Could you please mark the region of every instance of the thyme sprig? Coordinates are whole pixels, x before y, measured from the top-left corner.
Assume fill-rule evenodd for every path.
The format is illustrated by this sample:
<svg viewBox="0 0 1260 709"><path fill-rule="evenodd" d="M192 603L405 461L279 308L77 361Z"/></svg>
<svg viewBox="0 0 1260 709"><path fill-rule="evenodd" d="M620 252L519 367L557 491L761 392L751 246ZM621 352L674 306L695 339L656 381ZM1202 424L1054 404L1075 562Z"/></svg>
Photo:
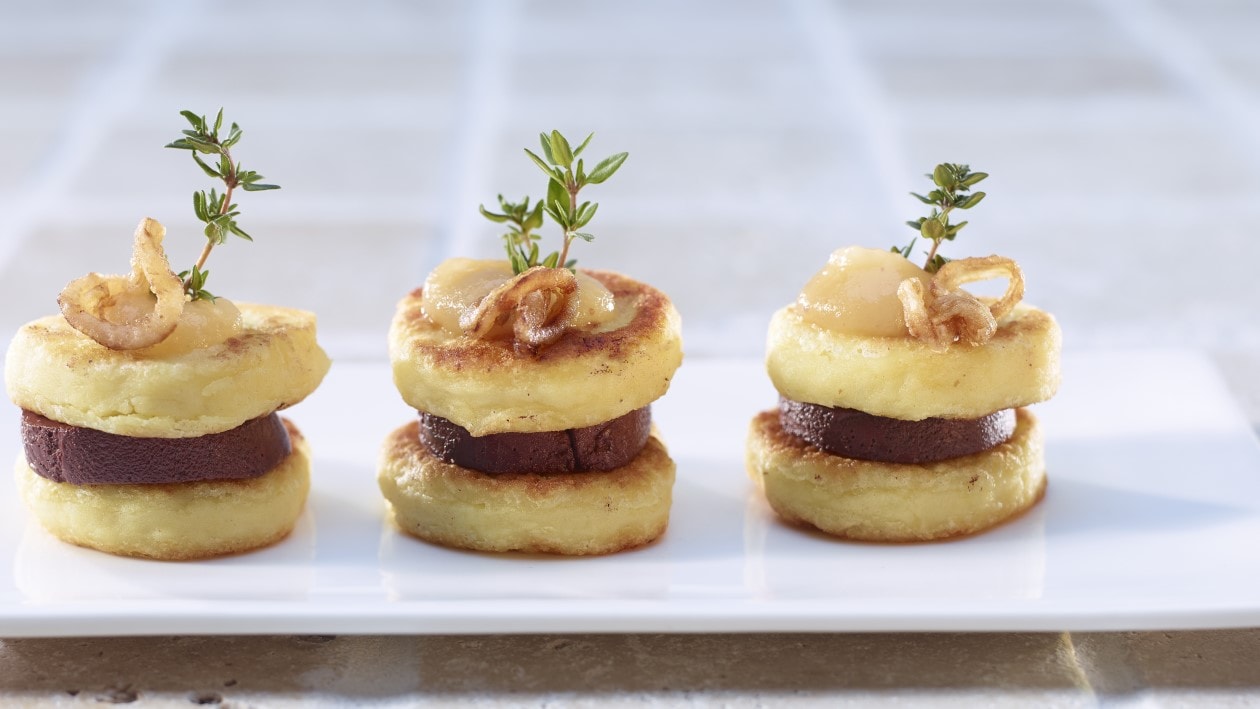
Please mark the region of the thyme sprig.
<svg viewBox="0 0 1260 709"><path fill-rule="evenodd" d="M539 241L542 237L532 232L542 226L544 204L540 201L530 208L530 198L526 195L519 204L508 201L501 195L497 196L498 201L503 213L496 213L486 210L484 206L479 206L480 213L495 223L508 223L508 232L502 235L505 249L514 272L518 274L539 263Z"/></svg>
<svg viewBox="0 0 1260 709"><path fill-rule="evenodd" d="M577 260L568 258L569 249L575 238L593 242L595 236L583 230L595 215L599 205L589 201L578 203L578 194L586 185L603 183L617 171L629 156L625 151L601 160L588 174L581 156L593 137L592 132L575 149L561 133L554 131L540 134L541 156L525 148L526 155L549 177L546 197L530 208L528 196L518 203L507 202L500 194L498 199L502 213L491 212L480 206L481 215L497 223L509 223L509 232L503 235L505 250L516 274L535 266L574 268ZM540 259L538 244L540 237L532 232L542 226L544 213L563 229L562 247Z"/></svg>
<svg viewBox="0 0 1260 709"><path fill-rule="evenodd" d="M191 269L180 272L177 276L183 280L185 293L193 300L214 300L215 296L203 288L210 272L203 267L214 246L225 243L230 233L252 242L252 237L239 226L236 220L240 212L232 201L233 193L237 188L248 192L281 189L278 185L262 183L264 177L255 171L242 169L240 161L233 161L230 151L242 138L242 131L236 123L231 123L226 137L220 138L223 121L222 107L211 124L205 118L186 110L180 112L192 128L181 131L184 135L164 147L190 151L194 161L207 176L224 181L224 190L221 195L216 188L193 193L194 214L205 226L203 231L208 240L198 259ZM211 166L198 155L218 155L217 165Z"/></svg>
<svg viewBox="0 0 1260 709"><path fill-rule="evenodd" d="M923 268L931 274L937 271L950 260L937 253L942 241L953 241L960 230L968 224L966 220L953 225L950 221L950 213L955 209L969 209L980 203L987 195L983 192L969 193L972 187L988 177L987 173L971 171L968 165L944 163L936 166L931 174L926 175L937 187L926 195L909 193L923 203L934 206L928 216L905 222L919 234L905 247L892 247L891 251L900 254L908 259L919 236L932 242L931 249L926 252L927 259Z"/></svg>

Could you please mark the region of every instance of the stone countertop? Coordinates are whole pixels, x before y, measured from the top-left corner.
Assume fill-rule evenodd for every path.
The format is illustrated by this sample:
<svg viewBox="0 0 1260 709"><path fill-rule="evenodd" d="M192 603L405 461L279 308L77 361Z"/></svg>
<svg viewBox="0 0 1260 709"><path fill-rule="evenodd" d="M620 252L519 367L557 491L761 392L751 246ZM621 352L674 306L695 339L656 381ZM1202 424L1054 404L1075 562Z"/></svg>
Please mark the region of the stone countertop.
<svg viewBox="0 0 1260 709"><path fill-rule="evenodd" d="M49 639L7 640L0 647L0 699L40 706L136 702L140 705L305 706L412 706L426 701L456 706L865 706L889 704L900 706L1255 706L1260 636L1254 629L1170 633L976 634L707 635L334 637L330 636Z"/></svg>
<svg viewBox="0 0 1260 709"><path fill-rule="evenodd" d="M183 155L159 147L178 135L180 108L212 113L220 105L247 130L237 155L285 189L241 198L242 223L257 239L215 251L211 290L315 310L334 359L381 360L392 304L443 257L497 253L496 229L476 215L476 204L541 190L538 173L518 152L541 130L598 131L592 153L631 152L623 171L591 193L601 204L594 244L578 244L581 264L630 272L667 290L685 317L688 357L759 355L768 318L839 245L904 243L920 206L905 192L926 189L921 173L943 160L964 160L990 174L988 196L948 255L1004 253L1025 266L1029 299L1057 314L1069 349L1188 347L1211 353L1252 422L1260 430L1260 318L1256 318L1260 171L1260 5L1227 0L973 0L959 3L834 1L594 4L577 2L303 3L300 12L279 4L57 0L42 4L0 2L0 268L0 329L49 313L60 285L89 270L121 271L134 223L147 214L169 225L172 260L192 259L201 247L186 195L206 182ZM0 640L0 701L47 705L126 701L276 706L308 703L406 705L425 699L455 704L850 704L1249 705L1260 703L1260 631L1231 630L1166 633L857 635L123 638Z"/></svg>

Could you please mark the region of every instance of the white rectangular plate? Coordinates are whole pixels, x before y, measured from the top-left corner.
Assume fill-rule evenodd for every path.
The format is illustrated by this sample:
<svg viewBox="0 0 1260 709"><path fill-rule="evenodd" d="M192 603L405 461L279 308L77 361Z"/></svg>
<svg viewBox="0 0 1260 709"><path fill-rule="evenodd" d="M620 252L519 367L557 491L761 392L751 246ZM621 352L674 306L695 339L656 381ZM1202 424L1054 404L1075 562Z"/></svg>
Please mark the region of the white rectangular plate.
<svg viewBox="0 0 1260 709"><path fill-rule="evenodd" d="M317 393L291 413L315 448L314 488L308 509L291 538L258 553L203 562L167 563L118 558L60 543L27 518L7 474L0 484L0 636L59 636L104 634L857 631L991 631L1161 629L1260 626L1260 446L1213 367L1199 355L1176 352L1124 352L1067 356L1061 393L1037 409L1047 431L1050 484L1045 500L1020 519L976 538L922 545L851 544L780 524L748 482L742 463L748 418L777 401L759 362L689 361L653 411L679 468L670 528L663 540L645 549L606 557L577 559L459 552L429 545L400 534L385 522L375 479L376 452L385 433L415 415L399 401L385 364L337 364ZM17 411L6 406L0 420L0 459L12 460L17 448Z"/></svg>

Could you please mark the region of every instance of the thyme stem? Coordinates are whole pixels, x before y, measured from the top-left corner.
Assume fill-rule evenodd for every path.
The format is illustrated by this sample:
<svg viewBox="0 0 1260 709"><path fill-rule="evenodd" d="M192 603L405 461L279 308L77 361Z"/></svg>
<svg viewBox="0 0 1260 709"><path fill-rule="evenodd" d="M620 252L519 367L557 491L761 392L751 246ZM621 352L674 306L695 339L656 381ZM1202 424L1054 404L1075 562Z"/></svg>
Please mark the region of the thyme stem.
<svg viewBox="0 0 1260 709"><path fill-rule="evenodd" d="M575 236L575 229L570 228L566 228L563 246L558 259L558 264L562 265L567 263L567 257L570 246ZM570 183L567 187L569 198L569 214L576 214L577 210L577 196L579 188L575 183Z"/></svg>
<svg viewBox="0 0 1260 709"><path fill-rule="evenodd" d="M191 129L182 130L182 136L165 147L190 151L193 160L207 176L223 181L225 191L221 197L215 189L195 192L193 196L194 212L198 219L205 224L204 231L207 241L192 269L177 274L183 281L184 291L193 300L215 298L203 288L208 274L204 267L214 247L225 242L229 234L252 241L252 237L240 227L236 220L239 214L232 200L237 187L245 191L261 191L279 189L278 185L261 183L263 176L255 171L242 169L239 163L233 160L230 150L243 136L238 124L231 123L227 136L221 139L219 132L223 124L223 111L221 108L212 123L188 110L179 112L189 122ZM199 155L218 155L218 166L205 162Z"/></svg>
<svg viewBox="0 0 1260 709"><path fill-rule="evenodd" d="M229 212L233 192L237 185L237 170L227 149L223 149L222 153L226 161L232 166L228 175L224 176L224 180L226 187L223 204L219 211L219 215L224 215ZM184 281L184 287L186 291L192 286L193 273L204 270L204 266L210 254L217 242L208 239L188 277Z"/></svg>

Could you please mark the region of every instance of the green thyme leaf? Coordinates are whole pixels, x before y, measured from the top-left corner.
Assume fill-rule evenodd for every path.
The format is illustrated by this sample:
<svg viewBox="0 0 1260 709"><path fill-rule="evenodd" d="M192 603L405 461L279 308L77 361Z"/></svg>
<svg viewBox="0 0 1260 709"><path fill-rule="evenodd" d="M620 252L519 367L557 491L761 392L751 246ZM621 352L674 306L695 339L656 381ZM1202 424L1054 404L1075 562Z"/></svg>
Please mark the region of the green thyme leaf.
<svg viewBox="0 0 1260 709"><path fill-rule="evenodd" d="M937 218L926 219L921 226L920 231L923 237L928 240L937 241L945 237L946 233L946 228Z"/></svg>
<svg viewBox="0 0 1260 709"><path fill-rule="evenodd" d="M202 137L203 136L193 137L185 137L185 141L191 145L197 152L208 154L220 153L221 147L216 143Z"/></svg>
<svg viewBox="0 0 1260 709"><path fill-rule="evenodd" d="M557 213L562 214L567 214L567 209L570 199L569 194L564 185L553 180L548 184L546 197L549 210L553 207L557 208ZM562 220L553 214L553 216L558 222Z"/></svg>
<svg viewBox="0 0 1260 709"><path fill-rule="evenodd" d="M553 158L552 163L565 168L571 167L574 155L567 139L557 131L553 131L550 137L551 150Z"/></svg>
<svg viewBox="0 0 1260 709"><path fill-rule="evenodd" d="M554 176L551 165L528 149L525 149L525 152L537 166L551 177L554 178Z"/></svg>
<svg viewBox="0 0 1260 709"><path fill-rule="evenodd" d="M945 189L952 190L957 186L957 178L955 174L949 170L949 166L942 164L936 166L933 172L932 178L935 184Z"/></svg>
<svg viewBox="0 0 1260 709"><path fill-rule="evenodd" d="M987 195L983 192L969 193L972 186L987 178L989 174L981 172L971 172L968 165L943 163L936 166L928 176L936 187L926 195L909 193L921 202L933 206L929 216L905 222L922 237L933 242L923 268L933 274L949 260L937 253L942 241L953 241L959 231L967 225L967 220L955 224L950 222L950 213L955 209L970 209L979 204ZM917 238L904 247L893 247L892 251L909 258Z"/></svg>
<svg viewBox="0 0 1260 709"><path fill-rule="evenodd" d="M222 176L219 171L216 170L208 165L194 152L193 155L194 160L209 177L214 178L221 178Z"/></svg>
<svg viewBox="0 0 1260 709"><path fill-rule="evenodd" d="M230 129L228 138L223 141L222 145L226 148L231 148L240 140L243 134L237 125L238 124L233 123Z"/></svg>
<svg viewBox="0 0 1260 709"><path fill-rule="evenodd" d="M546 165L555 164L556 161L553 153L549 136L545 133L540 133L540 142L543 154L546 158ZM549 167L545 167L544 169L549 169Z"/></svg>
<svg viewBox="0 0 1260 709"><path fill-rule="evenodd" d="M496 223L503 223L508 221L510 217L505 214L500 214L489 212L483 205L479 205L479 212L485 217Z"/></svg>
<svg viewBox="0 0 1260 709"><path fill-rule="evenodd" d="M565 226L566 222L565 216L557 210L555 205L561 204L558 201L544 207L546 214L552 217L552 219L562 226Z"/></svg>
<svg viewBox="0 0 1260 709"><path fill-rule="evenodd" d="M212 220L204 227L203 232L211 244L218 245L224 242L226 239L219 224Z"/></svg>
<svg viewBox="0 0 1260 709"><path fill-rule="evenodd" d="M628 153L622 152L607 158L598 163L587 178L588 183L599 184L604 182L618 170L628 157Z"/></svg>
<svg viewBox="0 0 1260 709"><path fill-rule="evenodd" d="M542 224L542 204L538 203L531 209L529 205L530 200L527 196L517 203L510 202L500 194L497 198L503 213L496 213L486 210L484 206L479 206L479 212L492 222L508 224L508 231L502 235L505 250L514 273L518 274L536 264L537 256L537 246L533 243L538 237L531 232Z"/></svg>
<svg viewBox="0 0 1260 709"><path fill-rule="evenodd" d="M539 202L523 223L523 230L527 232L541 227L544 221L543 214L543 204ZM528 198L525 198L525 202L528 203ZM541 237L533 236L536 239Z"/></svg>
<svg viewBox="0 0 1260 709"><path fill-rule="evenodd" d="M185 117L189 122L193 129L198 132L204 132L204 119L203 119L190 111L185 110L180 112L180 115Z"/></svg>
<svg viewBox="0 0 1260 709"><path fill-rule="evenodd" d="M195 268L181 272L176 276L182 280L185 280L188 285L186 289L192 300L207 300L212 302L216 300L216 296L204 289L204 284L208 278L209 270L202 270Z"/></svg>
<svg viewBox="0 0 1260 709"><path fill-rule="evenodd" d="M912 253L914 245L918 241L916 236L906 247L897 247L895 246L891 247L891 252L899 254L905 258L909 259Z"/></svg>
<svg viewBox="0 0 1260 709"><path fill-rule="evenodd" d="M589 223L594 216L598 208L598 203L585 202L579 207L574 226L580 228Z"/></svg>
<svg viewBox="0 0 1260 709"><path fill-rule="evenodd" d="M520 252L510 247L509 247L508 251L514 274L520 274L529 268L528 264Z"/></svg>

